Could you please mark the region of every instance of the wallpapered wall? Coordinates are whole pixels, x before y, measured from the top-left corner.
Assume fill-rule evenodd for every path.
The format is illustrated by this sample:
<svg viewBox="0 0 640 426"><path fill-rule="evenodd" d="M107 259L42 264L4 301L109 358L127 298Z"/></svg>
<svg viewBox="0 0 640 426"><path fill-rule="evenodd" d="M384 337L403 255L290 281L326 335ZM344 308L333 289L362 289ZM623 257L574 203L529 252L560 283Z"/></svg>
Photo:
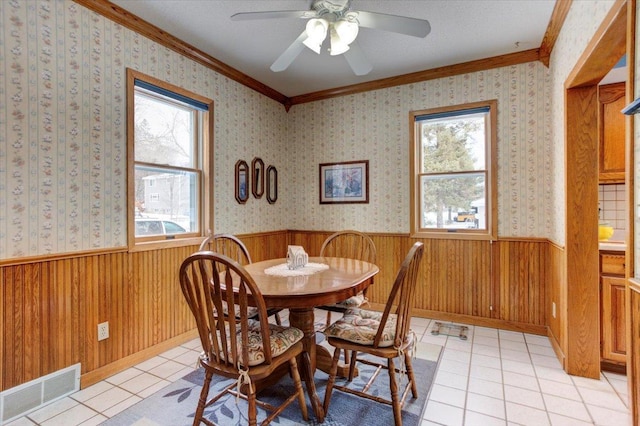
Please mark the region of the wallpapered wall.
<svg viewBox="0 0 640 426"><path fill-rule="evenodd" d="M410 232L409 111L494 99L498 100L498 230L500 236L547 237L552 215L551 204L552 168L549 128L550 100L549 72L540 62L535 62L445 78L296 106L290 111L293 121L291 135L296 151L293 172L298 181L294 187L297 213L290 218L293 228L339 229L346 226L373 232ZM318 163L368 159L370 163L370 203L366 205L318 205Z"/></svg>
<svg viewBox="0 0 640 426"><path fill-rule="evenodd" d="M484 71L294 106L287 114L279 104L67 0L0 1L0 253L0 259L124 246L126 242L126 215L125 68L130 67L212 98L215 103L215 230L236 233L289 229L331 230L352 227L371 232L409 232L409 111L490 99L498 99L498 225L500 237L547 237L563 244L564 212L563 82L613 1L574 2L553 54L550 70L537 62ZM318 201L318 163L368 159L370 163L370 204L320 205ZM279 198L275 205L251 198L244 207L235 203L233 168L238 158L250 162L255 155L278 168Z"/></svg>
<svg viewBox="0 0 640 426"><path fill-rule="evenodd" d="M591 1L573 1L568 15L557 40L551 56L550 64L552 95L552 108L550 118L552 145L551 143L553 167L553 194L552 203L554 212L550 237L555 241L563 245L565 241L564 231L566 226L565 203L566 195L565 172L565 155L564 142L565 130L564 119L565 115L564 100L564 83L601 23L613 4L614 0L595 0Z"/></svg>
<svg viewBox="0 0 640 426"><path fill-rule="evenodd" d="M239 206L234 199L234 165L239 158L250 162L255 155L277 167L280 177L287 176L286 114L282 105L179 55L68 0L2 1L0 6L0 259L122 246L126 245L126 66L214 99L215 133L215 229L231 232L250 232L288 227L284 190L277 205L269 205L264 198L249 200L246 206Z"/></svg>

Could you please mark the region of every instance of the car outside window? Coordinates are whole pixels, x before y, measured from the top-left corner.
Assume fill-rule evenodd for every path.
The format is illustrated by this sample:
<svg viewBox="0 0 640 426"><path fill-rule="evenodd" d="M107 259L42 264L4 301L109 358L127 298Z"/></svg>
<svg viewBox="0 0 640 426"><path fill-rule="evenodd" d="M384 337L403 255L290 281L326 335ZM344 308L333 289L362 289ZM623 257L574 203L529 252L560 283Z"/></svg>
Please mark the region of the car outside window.
<svg viewBox="0 0 640 426"><path fill-rule="evenodd" d="M134 225L130 234L130 244L202 236L204 229L210 228L211 212L205 207L211 204L210 192L210 168L211 118L212 102L198 95L132 70L128 70L128 99L129 115L128 138L130 158L129 180L134 183L129 185L129 201L134 207L130 220Z"/></svg>

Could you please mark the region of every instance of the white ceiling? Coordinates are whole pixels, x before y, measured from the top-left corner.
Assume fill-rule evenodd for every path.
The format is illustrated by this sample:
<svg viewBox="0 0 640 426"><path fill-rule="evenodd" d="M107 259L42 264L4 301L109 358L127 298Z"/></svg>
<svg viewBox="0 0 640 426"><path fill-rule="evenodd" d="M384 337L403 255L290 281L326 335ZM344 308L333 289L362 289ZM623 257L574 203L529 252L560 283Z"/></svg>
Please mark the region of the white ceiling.
<svg viewBox="0 0 640 426"><path fill-rule="evenodd" d="M431 25L431 32L425 39L366 28L360 29L357 41L374 69L366 76L355 76L343 56L329 56L326 41L320 56L305 48L289 68L282 72L274 73L268 68L275 60L303 31L307 21L303 19L279 19L240 21L231 21L229 16L241 12L292 10L309 10L313 0L110 0L121 7L288 97L481 59L533 49L540 47L555 4L554 0L352 0L351 9L427 19Z"/></svg>

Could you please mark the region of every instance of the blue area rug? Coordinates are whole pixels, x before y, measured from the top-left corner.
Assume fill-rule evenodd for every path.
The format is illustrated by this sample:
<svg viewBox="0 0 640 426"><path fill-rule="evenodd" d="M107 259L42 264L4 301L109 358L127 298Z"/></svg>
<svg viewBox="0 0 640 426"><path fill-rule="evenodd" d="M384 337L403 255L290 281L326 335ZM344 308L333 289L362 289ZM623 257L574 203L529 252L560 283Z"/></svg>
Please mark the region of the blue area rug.
<svg viewBox="0 0 640 426"><path fill-rule="evenodd" d="M193 372L103 423L108 426L137 425L141 426L166 425L191 425L200 392L204 374L203 369L199 368ZM330 406L323 425L331 426L338 425L390 425L394 424L392 407L334 390ZM418 388L418 398L412 399L409 392L403 411L403 426L419 425L436 370L437 362L414 358L413 362ZM214 423L221 425L243 425L248 423L246 401L227 395L205 410L205 416ZM297 401L292 404L271 423L278 425L313 425L317 424L303 383L310 419L306 423L302 418ZM294 392L293 381L286 375L278 384L264 390L257 395L259 399L276 405ZM380 373L373 386L372 393L389 399L388 375L385 369ZM361 389L376 369L359 362L360 375L347 386ZM319 397L322 403L328 375L318 370L315 375L315 381ZM232 382L228 379L217 380L215 375L209 397ZM258 424L267 417L266 412L258 407ZM346 380L337 378L336 384L347 384Z"/></svg>

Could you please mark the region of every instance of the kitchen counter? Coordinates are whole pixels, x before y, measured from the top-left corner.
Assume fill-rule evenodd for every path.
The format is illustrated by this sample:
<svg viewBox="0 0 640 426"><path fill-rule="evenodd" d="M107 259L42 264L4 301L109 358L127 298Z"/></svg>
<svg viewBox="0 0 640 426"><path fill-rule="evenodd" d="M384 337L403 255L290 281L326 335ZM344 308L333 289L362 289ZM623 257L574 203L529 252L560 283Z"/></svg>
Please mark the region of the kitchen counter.
<svg viewBox="0 0 640 426"><path fill-rule="evenodd" d="M599 242L599 250L602 251L615 251L624 252L626 249L626 243L623 241L614 241L608 240L610 241L605 241Z"/></svg>

